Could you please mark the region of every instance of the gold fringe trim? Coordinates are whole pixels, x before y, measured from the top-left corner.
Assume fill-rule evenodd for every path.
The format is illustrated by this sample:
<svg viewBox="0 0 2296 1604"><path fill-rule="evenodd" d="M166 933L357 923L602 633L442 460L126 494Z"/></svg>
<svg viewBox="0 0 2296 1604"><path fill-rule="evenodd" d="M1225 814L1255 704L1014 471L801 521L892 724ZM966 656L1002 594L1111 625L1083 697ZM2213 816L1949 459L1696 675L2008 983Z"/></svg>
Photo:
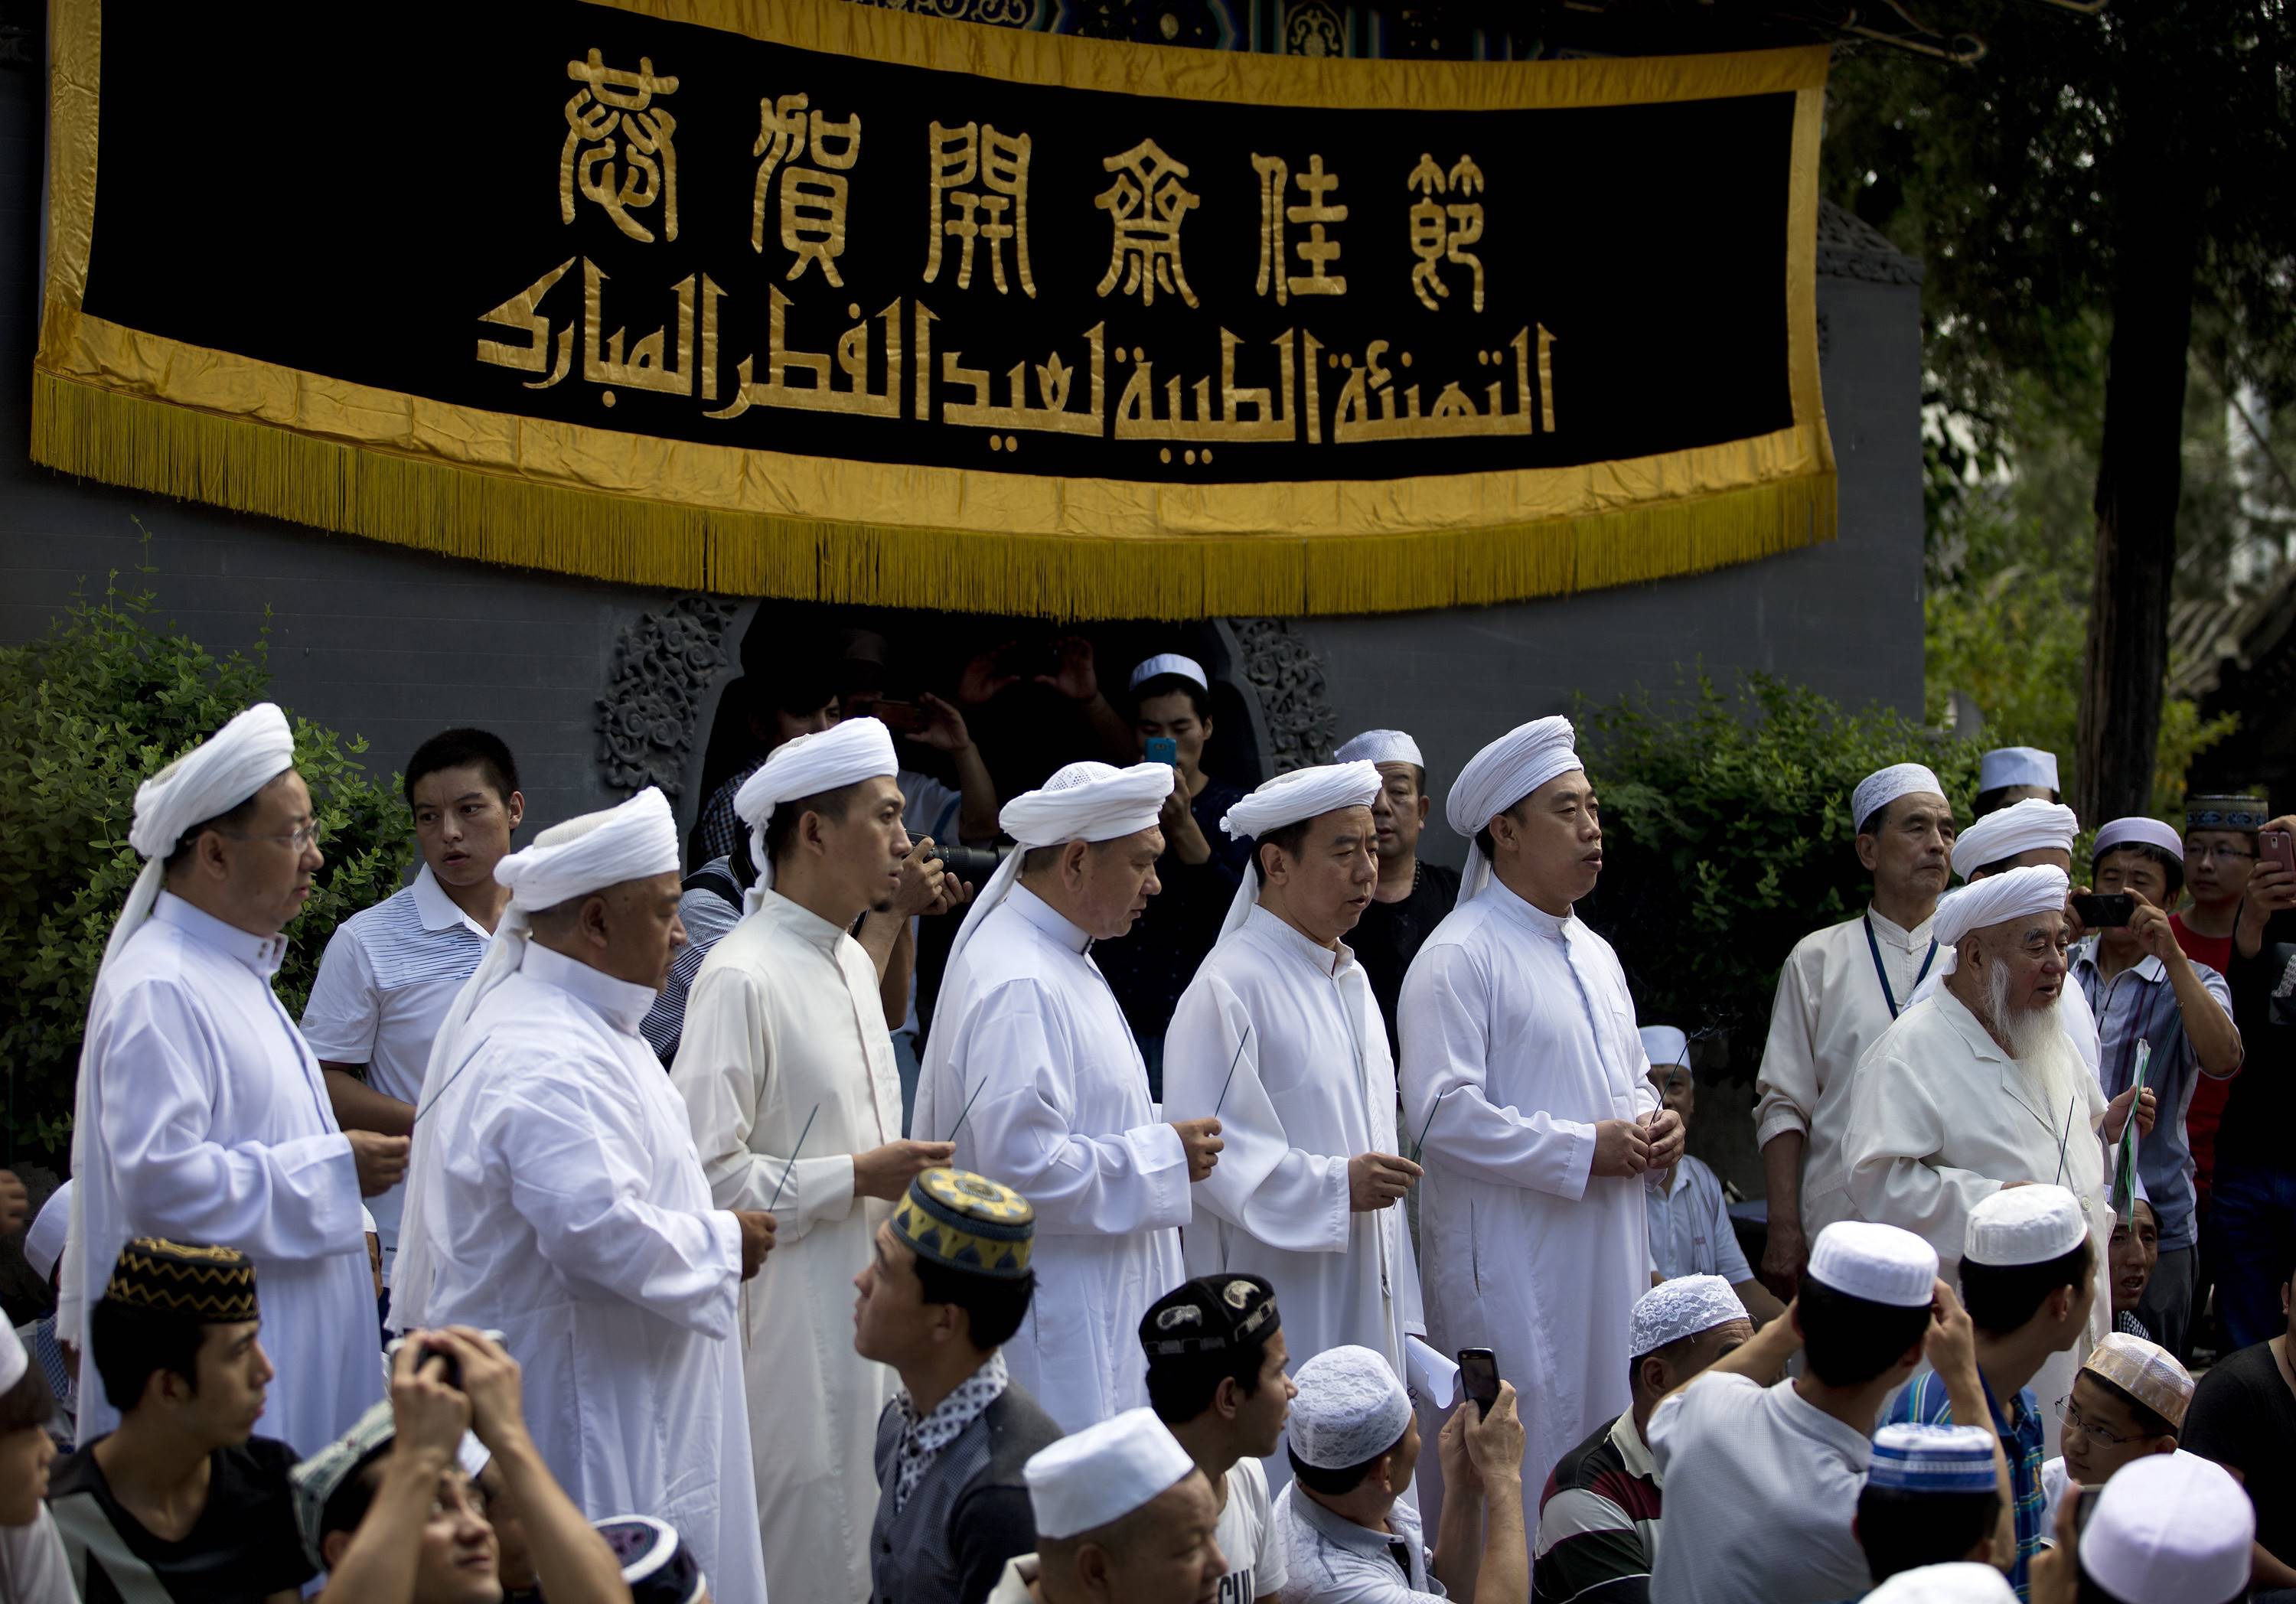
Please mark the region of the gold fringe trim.
<svg viewBox="0 0 2296 1604"><path fill-rule="evenodd" d="M1175 536L1153 542L894 527L722 511L573 488L349 445L91 386L35 370L31 454L37 462L72 474L446 554L635 585L802 600L1084 620L1371 613L1498 603L1700 572L1833 539L1836 529L1835 477L1829 470L1702 496L1574 518L1468 529L1386 535Z"/></svg>

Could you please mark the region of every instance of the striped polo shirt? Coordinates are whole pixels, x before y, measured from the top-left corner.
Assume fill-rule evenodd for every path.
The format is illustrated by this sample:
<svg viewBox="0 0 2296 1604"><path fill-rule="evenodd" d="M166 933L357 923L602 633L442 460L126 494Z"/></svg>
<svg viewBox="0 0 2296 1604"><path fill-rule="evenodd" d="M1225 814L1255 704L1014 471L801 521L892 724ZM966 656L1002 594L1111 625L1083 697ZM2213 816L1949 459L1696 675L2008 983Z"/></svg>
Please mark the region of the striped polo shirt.
<svg viewBox="0 0 2296 1604"><path fill-rule="evenodd" d="M1628 1411L1587 1439L1557 1463L1543 1491L1533 1548L1532 1599L1535 1604L1558 1604L1627 1596L1620 1584L1638 1578L1645 1584L1658 1545L1661 1514L1660 1474Z"/></svg>

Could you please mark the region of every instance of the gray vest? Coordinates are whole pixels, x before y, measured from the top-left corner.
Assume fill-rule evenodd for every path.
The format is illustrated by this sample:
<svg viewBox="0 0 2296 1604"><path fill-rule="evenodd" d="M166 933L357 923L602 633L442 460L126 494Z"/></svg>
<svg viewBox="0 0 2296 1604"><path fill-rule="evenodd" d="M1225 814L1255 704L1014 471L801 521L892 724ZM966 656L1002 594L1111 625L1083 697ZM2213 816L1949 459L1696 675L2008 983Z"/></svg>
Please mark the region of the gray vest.
<svg viewBox="0 0 2296 1604"><path fill-rule="evenodd" d="M879 1422L873 1459L881 1494L870 1535L873 1604L983 1604L1009 1559L1035 1551L1036 1534L1023 1471L1027 1459L1064 1434L1022 1387L1013 1383L964 1428L930 1464L898 1517L892 1512L896 1468L905 1423L898 1400L888 1404Z"/></svg>

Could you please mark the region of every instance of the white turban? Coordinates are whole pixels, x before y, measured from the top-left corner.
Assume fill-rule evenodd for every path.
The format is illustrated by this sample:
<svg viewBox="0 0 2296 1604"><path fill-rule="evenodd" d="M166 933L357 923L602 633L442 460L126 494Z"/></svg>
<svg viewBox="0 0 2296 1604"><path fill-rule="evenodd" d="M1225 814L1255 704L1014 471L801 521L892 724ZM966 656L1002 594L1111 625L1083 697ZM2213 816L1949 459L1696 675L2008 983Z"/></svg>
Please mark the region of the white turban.
<svg viewBox="0 0 2296 1604"><path fill-rule="evenodd" d="M2068 874L2053 865L2033 865L2008 871L1966 885L1939 900L1931 929L1937 942L1957 946L1968 933L2023 917L2062 909L2070 889Z"/></svg>
<svg viewBox="0 0 2296 1604"><path fill-rule="evenodd" d="M1584 767L1574 749L1574 731L1567 717L1551 716L1526 723L1482 749L1467 764L1446 798L1446 816L1453 830L1471 840L1456 905L1463 907L1488 887L1491 866L1473 839L1496 816L1557 776Z"/></svg>
<svg viewBox="0 0 2296 1604"><path fill-rule="evenodd" d="M1004 898L1018 878L1024 849L1080 839L1090 842L1110 840L1146 831L1156 824L1163 806L1176 786L1176 771L1171 765L1151 762L1121 768L1095 761L1078 761L1057 770L1040 789L1025 793L1005 804L999 814L999 827L1022 848L1008 854L977 896L951 945L943 973L947 972L988 912Z"/></svg>
<svg viewBox="0 0 2296 1604"><path fill-rule="evenodd" d="M422 1117L465 1060L464 1030L482 999L522 966L532 914L627 881L676 872L680 864L676 828L668 803L658 788L649 787L613 808L577 816L542 831L529 847L501 858L493 873L512 896L480 965L454 998L433 1038L416 1115L392 1289L392 1323L402 1331L424 1324L431 1276L425 1220L429 1179L439 1150Z"/></svg>
<svg viewBox="0 0 2296 1604"><path fill-rule="evenodd" d="M1335 755L1335 761L1343 763L1360 760L1376 763L1398 762L1410 764L1423 769L1425 765L1420 749L1412 736L1403 731L1381 729L1364 732L1341 746Z"/></svg>
<svg viewBox="0 0 2296 1604"><path fill-rule="evenodd" d="M1958 835L1951 855L1953 872L1966 880L1988 863L2000 863L2027 851L2046 849L2071 851L2079 827L2072 808L2041 798L2028 798L1978 819Z"/></svg>
<svg viewBox="0 0 2296 1604"><path fill-rule="evenodd" d="M772 886L773 870L765 849L765 833L777 806L880 777L898 776L898 764L889 727L873 717L856 717L823 731L797 737L775 748L736 792L734 812L753 831L752 853L759 880L744 896L744 911L753 911L762 898L761 888Z"/></svg>
<svg viewBox="0 0 2296 1604"><path fill-rule="evenodd" d="M1298 769L1267 782L1231 807L1218 822L1231 840L1261 838L1271 831L1342 808L1369 806L1381 790L1382 782L1375 765L1367 759ZM1260 886L1256 844L1219 933L1222 938L1243 926L1258 899Z"/></svg>
<svg viewBox="0 0 2296 1604"><path fill-rule="evenodd" d="M1913 762L1888 766L1866 776L1853 790L1850 809L1852 831L1862 831L1875 813L1902 796L1921 792L1943 795L1943 788L1931 768Z"/></svg>

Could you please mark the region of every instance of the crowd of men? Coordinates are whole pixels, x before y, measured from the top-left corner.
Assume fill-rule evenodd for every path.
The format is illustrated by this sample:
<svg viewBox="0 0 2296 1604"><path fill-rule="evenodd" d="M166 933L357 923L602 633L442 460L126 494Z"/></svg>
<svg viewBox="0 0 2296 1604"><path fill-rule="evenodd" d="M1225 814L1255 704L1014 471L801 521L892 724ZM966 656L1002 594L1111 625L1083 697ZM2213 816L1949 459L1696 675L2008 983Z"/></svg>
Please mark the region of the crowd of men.
<svg viewBox="0 0 2296 1604"><path fill-rule="evenodd" d="M1684 1150L1697 1098L1688 1032L1643 1023L1613 950L1574 912L1603 871L1601 811L1565 719L1534 719L1477 752L1442 800L1467 856L1457 878L1417 854L1433 798L1413 738L1381 729L1247 792L1203 771L1211 680L1192 659L1163 653L1132 674L1128 737L1084 660L1060 672L1111 748L1001 803L956 701L885 704L881 682L808 686L703 811L690 863L658 790L531 836L512 753L485 731L448 730L413 754L403 778L422 860L411 885L336 929L299 1022L271 984L324 856L282 711L251 707L138 787L130 842L144 860L95 980L78 1088L70 1181L32 1215L14 1177L0 1178L0 1219L55 1292L55 1313L0 1338L0 1599L102 1601L822 1600L884 1604L1810 1603L1982 1600L2214 1604L2296 1589L2296 1169L2281 1142L2296 1067L2296 869L2261 798L2194 798L2183 831L2145 817L2104 822L2085 855L2046 753L1990 753L1969 825L1927 767L1892 765L1844 798L1871 904L1786 955L1757 1090L1767 1230L1750 1264L1719 1178ZM918 986L921 919L951 932L937 986ZM958 875L934 834L998 848L987 875ZM957 781L906 768L895 728Z"/></svg>

